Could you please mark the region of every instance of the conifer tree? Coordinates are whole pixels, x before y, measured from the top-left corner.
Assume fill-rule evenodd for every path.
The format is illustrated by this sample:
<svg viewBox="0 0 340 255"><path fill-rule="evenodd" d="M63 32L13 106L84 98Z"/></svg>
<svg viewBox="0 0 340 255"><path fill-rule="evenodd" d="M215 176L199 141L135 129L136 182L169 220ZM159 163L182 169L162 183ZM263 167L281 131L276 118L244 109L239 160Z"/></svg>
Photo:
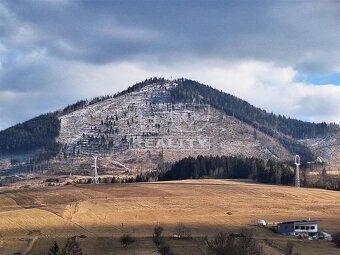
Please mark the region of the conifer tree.
<svg viewBox="0 0 340 255"><path fill-rule="evenodd" d="M48 253L48 255L57 255L59 251L59 247L56 241L54 241L54 242L50 247Z"/></svg>

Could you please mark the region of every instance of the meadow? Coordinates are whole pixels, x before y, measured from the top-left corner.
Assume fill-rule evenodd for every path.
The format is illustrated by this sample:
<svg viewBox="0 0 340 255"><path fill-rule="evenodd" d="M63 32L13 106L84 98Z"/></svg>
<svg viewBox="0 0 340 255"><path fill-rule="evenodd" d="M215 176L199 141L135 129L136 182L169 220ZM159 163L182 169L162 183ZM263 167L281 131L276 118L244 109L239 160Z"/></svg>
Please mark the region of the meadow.
<svg viewBox="0 0 340 255"><path fill-rule="evenodd" d="M294 252L301 254L340 254L340 249L335 248L331 242L325 240L303 241L288 237L283 237L268 230L254 226L258 219L264 219L268 222L309 218L321 220L319 227L324 231L332 233L340 231L340 192L316 189L268 185L231 180L219 180L207 179L164 182L120 184L81 185L14 190L9 191L5 189L0 190L0 254L13 254L18 251L24 254L47 254L48 248L55 239L62 246L70 236L82 236L77 239L84 254L157 254L152 238L153 226L162 225L167 241L176 254L208 254L203 239L206 235L210 239L218 231L236 231L245 227L252 228L267 254L281 254L288 240L292 239L295 243ZM171 238L179 222L191 230L193 238L189 240L176 240ZM123 248L119 242L119 237L124 234L131 234L137 241L127 248Z"/></svg>

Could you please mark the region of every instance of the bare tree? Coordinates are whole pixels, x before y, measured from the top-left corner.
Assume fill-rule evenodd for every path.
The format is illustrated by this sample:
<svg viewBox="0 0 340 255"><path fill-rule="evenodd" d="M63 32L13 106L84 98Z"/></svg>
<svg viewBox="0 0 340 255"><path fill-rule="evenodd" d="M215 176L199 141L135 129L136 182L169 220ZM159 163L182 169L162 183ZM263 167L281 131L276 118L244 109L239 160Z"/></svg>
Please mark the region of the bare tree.
<svg viewBox="0 0 340 255"><path fill-rule="evenodd" d="M263 253L260 246L256 240L253 236L253 232L249 230L243 229L240 234L236 235L231 235L226 232L220 232L216 234L213 240L207 240L208 247L211 252L216 255L259 255Z"/></svg>
<svg viewBox="0 0 340 255"><path fill-rule="evenodd" d="M207 240L208 247L210 251L214 254L219 255L237 255L236 251L237 251L236 247L235 238L230 236L229 233L224 232L220 232L215 235L215 236L213 240L209 241Z"/></svg>
<svg viewBox="0 0 340 255"><path fill-rule="evenodd" d="M240 236L238 239L238 254L241 255L260 255L262 252L261 247L258 243L256 239L254 239L254 232L248 229L242 229L240 235Z"/></svg>

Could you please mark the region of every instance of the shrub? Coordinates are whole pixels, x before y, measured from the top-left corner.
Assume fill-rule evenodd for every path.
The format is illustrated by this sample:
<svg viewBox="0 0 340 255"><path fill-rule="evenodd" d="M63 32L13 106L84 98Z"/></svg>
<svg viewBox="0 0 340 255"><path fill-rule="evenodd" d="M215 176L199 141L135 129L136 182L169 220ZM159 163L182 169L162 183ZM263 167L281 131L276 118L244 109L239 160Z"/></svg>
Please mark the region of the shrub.
<svg viewBox="0 0 340 255"><path fill-rule="evenodd" d="M164 227L159 226L155 226L154 231L154 236L161 236L162 233L164 229L162 228Z"/></svg>
<svg viewBox="0 0 340 255"><path fill-rule="evenodd" d="M163 239L162 235L164 228L160 226L155 226L154 229L153 237L153 241L157 247L158 248L158 252L162 255L171 255L174 253L172 253L170 248L165 242Z"/></svg>
<svg viewBox="0 0 340 255"><path fill-rule="evenodd" d="M77 243L76 238L75 236L68 239L66 244L63 250L62 254L65 255L82 255L83 253L81 248L78 242Z"/></svg>
<svg viewBox="0 0 340 255"><path fill-rule="evenodd" d="M254 232L248 229L242 229L241 232L241 236L238 240L237 244L238 248L238 254L243 255L260 255L262 252L261 247L258 243L256 239L254 237Z"/></svg>
<svg viewBox="0 0 340 255"><path fill-rule="evenodd" d="M135 239L130 236L131 235L125 234L122 236L121 235L120 241L122 245L124 245L125 248L130 244L136 241L135 240Z"/></svg>
<svg viewBox="0 0 340 255"><path fill-rule="evenodd" d="M54 242L50 247L48 253L48 255L57 255L59 251L59 247L56 241L54 241Z"/></svg>
<svg viewBox="0 0 340 255"><path fill-rule="evenodd" d="M332 240L333 244L334 242L336 246L340 248L340 232L338 232L333 236Z"/></svg>
<svg viewBox="0 0 340 255"><path fill-rule="evenodd" d="M170 247L165 245L162 245L159 249L159 253L162 255L170 255L172 254L170 250Z"/></svg>
<svg viewBox="0 0 340 255"><path fill-rule="evenodd" d="M292 241L288 241L286 246L285 253L287 255L292 255L293 253L294 243Z"/></svg>
<svg viewBox="0 0 340 255"><path fill-rule="evenodd" d="M217 233L212 241L207 241L208 247L210 251L214 254L219 255L258 255L262 254L261 247L253 236L253 232L244 228L239 235L232 235L225 232L221 232Z"/></svg>
<svg viewBox="0 0 340 255"><path fill-rule="evenodd" d="M160 226L155 226L154 231L153 238L153 242L157 245L155 246L160 246L160 245L162 241L162 236L161 236L164 229Z"/></svg>

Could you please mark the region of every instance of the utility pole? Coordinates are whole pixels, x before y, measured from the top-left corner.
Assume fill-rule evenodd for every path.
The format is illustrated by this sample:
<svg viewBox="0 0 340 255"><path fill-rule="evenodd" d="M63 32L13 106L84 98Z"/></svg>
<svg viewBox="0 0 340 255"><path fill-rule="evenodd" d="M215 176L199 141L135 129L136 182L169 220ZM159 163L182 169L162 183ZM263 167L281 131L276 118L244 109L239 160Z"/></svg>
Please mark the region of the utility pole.
<svg viewBox="0 0 340 255"><path fill-rule="evenodd" d="M299 172L300 160L300 156L298 155L296 155L295 158L296 171L295 172L295 187L300 187L300 181Z"/></svg>
<svg viewBox="0 0 340 255"><path fill-rule="evenodd" d="M91 166L94 168L93 175L92 183L97 184L99 183L98 177L97 166L97 158L99 157L95 156L91 156L94 158L94 165Z"/></svg>

